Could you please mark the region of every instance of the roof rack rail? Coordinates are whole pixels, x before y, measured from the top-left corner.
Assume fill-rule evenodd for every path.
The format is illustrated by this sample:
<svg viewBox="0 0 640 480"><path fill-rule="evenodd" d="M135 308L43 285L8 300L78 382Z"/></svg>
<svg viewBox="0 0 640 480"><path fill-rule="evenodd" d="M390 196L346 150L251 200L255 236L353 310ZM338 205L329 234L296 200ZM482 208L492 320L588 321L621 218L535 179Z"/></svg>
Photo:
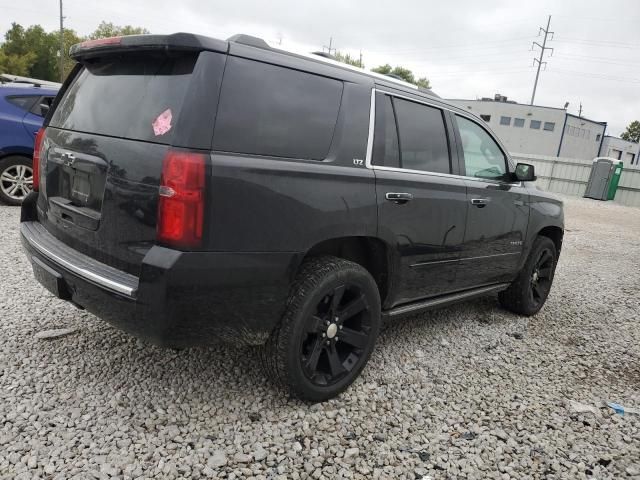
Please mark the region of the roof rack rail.
<svg viewBox="0 0 640 480"><path fill-rule="evenodd" d="M400 84L409 88L420 90L418 86L408 82L396 75L387 75L365 70L365 69L338 61L335 57L325 52L303 52L283 49L271 47L265 40L254 36L243 34L237 34L228 38L227 41L263 49L266 49L283 54L294 55L330 64L348 70L354 71L382 80ZM435 95L430 89L424 93Z"/></svg>
<svg viewBox="0 0 640 480"><path fill-rule="evenodd" d="M0 74L0 84L8 84L12 86L24 86L31 85L35 87L39 87L60 88L61 84L60 83L37 79L33 78L14 75L6 74Z"/></svg>
<svg viewBox="0 0 640 480"><path fill-rule="evenodd" d="M314 55L332 60L337 60L335 56L331 55L330 53L317 51L315 52L310 52Z"/></svg>

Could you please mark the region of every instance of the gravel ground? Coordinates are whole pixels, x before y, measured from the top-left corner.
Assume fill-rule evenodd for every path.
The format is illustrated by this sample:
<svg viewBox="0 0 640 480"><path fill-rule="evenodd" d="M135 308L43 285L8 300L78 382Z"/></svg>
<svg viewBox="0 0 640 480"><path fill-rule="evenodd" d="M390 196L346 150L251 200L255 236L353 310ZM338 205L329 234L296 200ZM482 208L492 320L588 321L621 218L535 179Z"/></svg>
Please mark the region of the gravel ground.
<svg viewBox="0 0 640 480"><path fill-rule="evenodd" d="M549 302L537 316L528 320L500 310L492 297L388 324L362 377L340 398L313 406L285 398L264 380L252 349L221 346L176 352L143 344L91 316L49 296L34 280L18 242L18 209L0 206L0 478L267 478L625 478L640 477L640 415L619 416L601 405L605 400L640 409L640 210L592 201L566 198L566 240ZM36 333L56 328L76 328L75 333L52 340L37 339ZM592 412L578 412L580 404L595 407Z"/></svg>

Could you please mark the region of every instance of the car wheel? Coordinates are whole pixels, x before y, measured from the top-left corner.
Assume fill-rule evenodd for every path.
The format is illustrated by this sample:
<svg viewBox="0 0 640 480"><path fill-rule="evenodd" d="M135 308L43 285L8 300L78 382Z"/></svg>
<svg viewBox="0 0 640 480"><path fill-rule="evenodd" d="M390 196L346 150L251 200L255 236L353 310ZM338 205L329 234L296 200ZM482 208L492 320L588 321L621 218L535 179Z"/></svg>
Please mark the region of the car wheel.
<svg viewBox="0 0 640 480"><path fill-rule="evenodd" d="M356 379L366 364L373 349L380 327L380 298L376 283L366 269L356 263L333 257L319 257L308 260L303 264L292 288L285 312L279 324L261 350L262 363L267 374L274 382L284 388L291 396L314 402L324 401L341 393Z"/></svg>
<svg viewBox="0 0 640 480"><path fill-rule="evenodd" d="M539 236L535 240L530 254L523 268L516 279L508 288L499 294L499 300L505 308L516 313L528 316L533 315L541 309L549 294L553 280L557 261L557 254L555 245L552 240L547 237Z"/></svg>
<svg viewBox="0 0 640 480"><path fill-rule="evenodd" d="M32 160L25 157L15 156L10 156L0 160L0 200L9 205L20 205L24 199L33 190L33 179Z"/></svg>

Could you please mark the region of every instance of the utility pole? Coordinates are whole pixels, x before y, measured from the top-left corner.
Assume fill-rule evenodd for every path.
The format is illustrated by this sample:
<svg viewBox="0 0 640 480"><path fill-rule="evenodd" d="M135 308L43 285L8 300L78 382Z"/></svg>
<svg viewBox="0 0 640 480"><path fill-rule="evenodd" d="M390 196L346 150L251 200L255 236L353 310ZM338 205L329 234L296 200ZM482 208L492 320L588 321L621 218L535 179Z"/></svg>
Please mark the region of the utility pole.
<svg viewBox="0 0 640 480"><path fill-rule="evenodd" d="M64 42L63 19L63 4L62 0L59 0L60 15L60 54L59 52L60 60L60 82L63 83L64 81Z"/></svg>
<svg viewBox="0 0 640 480"><path fill-rule="evenodd" d="M359 61L359 67L362 68L363 68L362 57L362 50L360 50Z"/></svg>
<svg viewBox="0 0 640 480"><path fill-rule="evenodd" d="M582 103L580 101L579 111L579 115L577 116L581 117L582 113Z"/></svg>
<svg viewBox="0 0 640 480"><path fill-rule="evenodd" d="M329 46L323 46L323 52L326 47L330 56L331 55L333 50L335 53L336 49L334 48L332 48L332 37L330 37L330 39Z"/></svg>
<svg viewBox="0 0 640 480"><path fill-rule="evenodd" d="M547 39L549 34L551 34L551 38L548 40L552 40L554 32L549 31L551 15L549 15L546 29L541 27L540 27L538 36L540 32L544 32L544 39L542 45L534 41L532 45L532 51L535 45L540 48L540 54L539 58L533 58L533 65L537 64L537 71L534 84L533 91L530 104L533 105L535 97L539 76L541 67L544 63L546 69L546 62L543 61L545 50L551 50L551 56L554 49L550 47L546 47Z"/></svg>

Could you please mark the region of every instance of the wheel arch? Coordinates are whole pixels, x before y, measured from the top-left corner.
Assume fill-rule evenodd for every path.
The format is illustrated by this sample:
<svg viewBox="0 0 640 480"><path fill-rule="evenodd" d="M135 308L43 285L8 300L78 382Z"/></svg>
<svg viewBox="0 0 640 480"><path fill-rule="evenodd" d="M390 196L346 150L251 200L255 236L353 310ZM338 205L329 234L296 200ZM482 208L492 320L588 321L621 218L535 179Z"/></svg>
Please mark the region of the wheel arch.
<svg viewBox="0 0 640 480"><path fill-rule="evenodd" d="M26 149L22 148L15 149L13 148L4 148L0 150L0 161L1 161L8 157L12 157L16 156L18 157L22 157L30 161L32 161L33 154L33 150L30 151Z"/></svg>
<svg viewBox="0 0 640 480"><path fill-rule="evenodd" d="M379 238L366 236L349 236L327 239L319 242L308 249L302 260L323 255L329 255L344 259L358 264L365 268L373 277L379 289L381 304L384 306L391 290L394 266L391 247Z"/></svg>
<svg viewBox="0 0 640 480"><path fill-rule="evenodd" d="M546 226L538 231L537 236L542 236L550 238L554 243L556 250L557 255L559 255L562 247L564 233L563 229L557 226Z"/></svg>

